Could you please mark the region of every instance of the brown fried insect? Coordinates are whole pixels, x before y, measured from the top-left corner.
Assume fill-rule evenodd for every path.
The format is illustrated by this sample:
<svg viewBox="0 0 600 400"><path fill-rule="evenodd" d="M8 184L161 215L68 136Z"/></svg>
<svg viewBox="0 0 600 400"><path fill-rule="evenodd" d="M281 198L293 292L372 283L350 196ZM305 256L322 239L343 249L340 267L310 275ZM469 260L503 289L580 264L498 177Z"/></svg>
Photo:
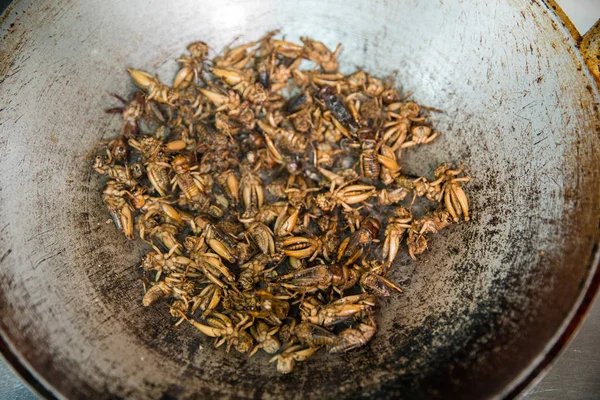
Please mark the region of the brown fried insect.
<svg viewBox="0 0 600 400"><path fill-rule="evenodd" d="M118 138L110 141L107 145L107 161L110 165L114 162L121 163L128 161L129 153L129 147L125 136L119 136Z"/></svg>
<svg viewBox="0 0 600 400"><path fill-rule="evenodd" d="M349 265L355 262L363 253L367 247L375 240L376 240L380 229L380 224L378 220L371 217L367 217L362 222L359 229L341 243L337 255L337 261L345 265Z"/></svg>
<svg viewBox="0 0 600 400"><path fill-rule="evenodd" d="M362 175L368 179L378 179L381 171L381 165L378 160L376 134L372 128L362 128L357 133L359 140L361 149L360 162Z"/></svg>
<svg viewBox="0 0 600 400"><path fill-rule="evenodd" d="M376 332L377 328L373 318L369 318L366 322L360 322L354 327L346 329L340 333L336 341L330 349L330 353L334 353L345 352L364 346L372 339Z"/></svg>
<svg viewBox="0 0 600 400"><path fill-rule="evenodd" d="M159 81L158 78L146 72L129 68L128 71L135 84L142 89L146 90L148 94L148 100L155 100L160 103L171 104L177 97L175 93L170 88Z"/></svg>
<svg viewBox="0 0 600 400"><path fill-rule="evenodd" d="M307 321L313 324L322 326L329 327L342 323L357 319L366 314L368 315L373 309L375 305L375 296L364 294L343 297L326 305L321 307L317 313L308 317Z"/></svg>
<svg viewBox="0 0 600 400"><path fill-rule="evenodd" d="M337 264L325 265L324 264L308 268L301 269L283 276L278 279L281 285L289 289L306 292L312 292L318 290L324 290L332 286L339 292L346 290L355 285L359 278L359 275L357 271L349 267Z"/></svg>
<svg viewBox="0 0 600 400"><path fill-rule="evenodd" d="M97 156L92 167L101 175L106 175L117 182L128 186L132 188L136 186L139 180L143 175L144 171L140 163L135 163L131 166L125 165L126 166L114 165L106 165L103 156Z"/></svg>
<svg viewBox="0 0 600 400"><path fill-rule="evenodd" d="M295 366L297 361L305 361L313 355L318 349L318 347L312 347L304 348L300 345L296 345L288 348L281 353L273 357L269 362L271 363L277 361L277 371L283 374L287 374L292 372Z"/></svg>
<svg viewBox="0 0 600 400"><path fill-rule="evenodd" d="M305 321L295 327L293 331L296 336L302 343L312 347L333 345L338 339L336 335L324 328Z"/></svg>
<svg viewBox="0 0 600 400"><path fill-rule="evenodd" d="M357 123L342 100L331 86L325 86L319 93L319 98L332 113L333 117L347 129L354 133L359 128Z"/></svg>
<svg viewBox="0 0 600 400"><path fill-rule="evenodd" d="M263 320L271 325L282 325L282 320L286 318L290 309L290 305L288 301L291 297L287 295L274 295L273 293L263 290L254 290L252 291L245 291L241 293L236 293L232 292L228 298L224 300L224 306L225 310L242 312L251 316L251 317Z"/></svg>
<svg viewBox="0 0 600 400"><path fill-rule="evenodd" d="M190 166L189 162L185 156L179 155L173 158L171 165L175 174L174 178L171 180L173 192L178 186L191 209L205 210L208 209L210 201L206 195L207 189L205 185L202 181L199 173L194 171L195 168Z"/></svg>
<svg viewBox="0 0 600 400"><path fill-rule="evenodd" d="M250 290L264 278L264 276L271 271L266 268L271 261L271 257L264 253L262 253L255 256L244 264L240 265L240 272L238 280L239 286L246 291Z"/></svg>
<svg viewBox="0 0 600 400"><path fill-rule="evenodd" d="M382 297L389 297L391 293L390 292L390 288L400 293L404 292L401 288L385 277L371 272L366 272L368 273L363 274L360 280L360 286L366 291L375 295Z"/></svg>
<svg viewBox="0 0 600 400"><path fill-rule="evenodd" d="M415 255L423 253L427 248L427 241L424 235L427 233L435 233L451 224L452 220L451 214L447 211L443 210L437 210L432 213L412 222L411 226L408 232L408 237L407 241L409 254L411 258L416 259Z"/></svg>

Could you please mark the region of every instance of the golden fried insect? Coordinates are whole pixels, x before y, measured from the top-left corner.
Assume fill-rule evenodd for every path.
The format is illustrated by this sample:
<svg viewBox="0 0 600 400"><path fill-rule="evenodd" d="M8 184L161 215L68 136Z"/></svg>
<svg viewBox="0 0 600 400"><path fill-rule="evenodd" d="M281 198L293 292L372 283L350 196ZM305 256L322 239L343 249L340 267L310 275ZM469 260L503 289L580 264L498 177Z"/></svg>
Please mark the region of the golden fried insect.
<svg viewBox="0 0 600 400"><path fill-rule="evenodd" d="M204 318L217 308L224 294L223 288L216 284L211 283L204 287L200 293L192 298L192 302L193 302L191 311L192 315L198 308L203 311L202 318Z"/></svg>
<svg viewBox="0 0 600 400"><path fill-rule="evenodd" d="M286 203L284 207L281 210L275 221L274 232L277 237L284 237L292 234L299 221L299 218L302 207L301 205L296 205L291 213L292 214L288 214L289 207L289 203Z"/></svg>
<svg viewBox="0 0 600 400"><path fill-rule="evenodd" d="M195 289L195 285L184 276L178 273L174 273L169 276L165 277L164 281L159 282L148 290L145 294L142 301L142 305L146 307L167 299L172 298L183 301L184 302L186 310L189 304L190 298Z"/></svg>
<svg viewBox="0 0 600 400"><path fill-rule="evenodd" d="M233 346L239 353L246 353L250 352L253 346L253 340L249 333L245 331L253 324L252 317L246 316L239 318L239 322L235 323L231 318L224 314L214 311L205 319L206 324L202 324L194 320L190 319L182 312L182 316L192 324L197 329L205 335L216 338L215 343L215 347L219 347L223 344L227 343L227 352Z"/></svg>
<svg viewBox="0 0 600 400"><path fill-rule="evenodd" d="M125 197L129 192L124 189L122 184L115 181L109 181L104 188L102 197L104 202L107 206L110 214L115 225L118 229L122 230L125 235L128 239L134 239L134 209Z"/></svg>
<svg viewBox="0 0 600 400"><path fill-rule="evenodd" d="M155 281L159 281L163 273L168 274L185 271L191 263L190 259L186 257L178 255L174 252L179 248L178 246L171 249L168 253L164 254L157 248L155 250L148 253L142 258L141 266L144 270L149 272L156 271L154 279Z"/></svg>
<svg viewBox="0 0 600 400"><path fill-rule="evenodd" d="M222 56L218 56L214 58L213 63L218 66L223 67L232 67L238 66L241 68L245 67L244 61L246 64L251 60L248 57L248 51L250 50L250 54L253 55L255 51L250 49L258 43L256 42L250 42L245 44L239 45L233 48L230 48L231 44L224 49Z"/></svg>
<svg viewBox="0 0 600 400"><path fill-rule="evenodd" d="M401 148L405 148L410 147L421 144L427 144L431 142L436 139L439 133L437 132L432 133L432 129L427 126L421 125L419 126L415 126L411 129L410 140L402 143Z"/></svg>
<svg viewBox="0 0 600 400"><path fill-rule="evenodd" d="M394 261L400 248L400 244L407 230L411 228L412 214L410 211L403 207L399 207L394 210L394 216L389 218L385 231L385 239L382 250L382 255L390 264Z"/></svg>
<svg viewBox="0 0 600 400"><path fill-rule="evenodd" d="M157 284L153 286L145 293L142 302L142 306L147 307L153 305L164 299L172 297L172 289L165 284L163 281L157 283Z"/></svg>
<svg viewBox="0 0 600 400"><path fill-rule="evenodd" d="M384 142L388 145L395 151L399 151L406 142L411 126L414 121L422 121L423 119L418 117L420 110L419 106L413 102L408 102L404 103L398 102L394 102L387 105L386 110L387 120L383 125L384 132L382 137ZM403 147L412 147L415 140L424 140L419 138L419 134L426 133L418 130L417 129L415 138L412 139L410 145Z"/></svg>
<svg viewBox="0 0 600 400"><path fill-rule="evenodd" d="M139 196L133 196L138 202L138 209L145 213L143 219L148 219L157 216L164 222L179 226L184 226L185 224L184 218L188 219L188 215L172 206L173 201L166 197L153 197L146 195Z"/></svg>
<svg viewBox="0 0 600 400"><path fill-rule="evenodd" d="M303 47L301 45L293 43L287 41L274 39L275 40L269 40L274 49L274 52L287 58L294 59L301 57L304 51Z"/></svg>
<svg viewBox="0 0 600 400"><path fill-rule="evenodd" d="M315 41L309 38L303 37L300 38L304 45L305 57L319 65L327 73L331 73L336 72L339 66L337 61L337 57L341 49L341 44L338 44L334 52L332 52L321 42Z"/></svg>
<svg viewBox="0 0 600 400"><path fill-rule="evenodd" d="M253 241L261 251L264 254L274 255L275 251L275 243L273 233L270 228L261 222L253 222L248 228L246 232L247 236L253 240Z"/></svg>
<svg viewBox="0 0 600 400"><path fill-rule="evenodd" d="M240 273L237 281L242 290L248 291L255 287L255 285L262 281L262 278L273 269L267 269L268 264L271 262L271 257L264 253L262 253L255 256L245 263L240 265Z"/></svg>
<svg viewBox="0 0 600 400"><path fill-rule="evenodd" d="M243 171L240 187L240 194L246 209L245 216L254 216L264 204L264 193L263 184L260 178L254 173L250 171Z"/></svg>
<svg viewBox="0 0 600 400"><path fill-rule="evenodd" d="M187 48L190 53L190 55L183 56L177 60L182 66L175 76L173 83L173 89L185 89L191 85L194 81L197 82L201 76L207 54L208 54L208 46L203 42L196 42L189 45Z"/></svg>
<svg viewBox="0 0 600 400"><path fill-rule="evenodd" d="M399 203L406 198L409 193L410 193L409 189L399 186L401 187L393 187L389 189L385 188L377 192L376 196L380 205L391 205Z"/></svg>
<svg viewBox="0 0 600 400"><path fill-rule="evenodd" d="M148 162L146 165L146 171L148 179L152 186L161 197L167 196L171 180L169 173L171 166L163 157L160 157Z"/></svg>
<svg viewBox="0 0 600 400"><path fill-rule="evenodd" d="M263 205L258 211L255 215L250 218L239 218L240 222L247 223L256 221L264 223L268 225L277 220L283 209L289 207L289 203L280 201L272 203Z"/></svg>
<svg viewBox="0 0 600 400"><path fill-rule="evenodd" d="M352 205L363 203L377 192L375 186L360 184L354 185L347 185L331 191L318 194L315 198L315 204L324 211L331 211L337 207L340 206L349 211L353 211ZM333 190L335 185L331 185Z"/></svg>
<svg viewBox="0 0 600 400"><path fill-rule="evenodd" d="M444 202L447 210L450 214L455 222L458 222L460 216L462 215L465 221L469 221L469 207L467 198L460 184L462 182L469 182L471 177L464 177L462 178L456 178L452 179L444 185Z"/></svg>
<svg viewBox="0 0 600 400"><path fill-rule="evenodd" d="M376 78L369 74L367 74L367 80L364 93L369 96L374 97L380 96L384 91L386 87L384 82L380 79Z"/></svg>
<svg viewBox="0 0 600 400"><path fill-rule="evenodd" d="M230 169L216 175L216 179L218 183L225 191L231 201L235 204L239 203L240 182L238 177L235 171Z"/></svg>
<svg viewBox="0 0 600 400"><path fill-rule="evenodd" d="M221 257L230 263L236 263L238 259L236 241L230 236L217 227L209 223L205 228L203 234L207 244L211 249Z"/></svg>
<svg viewBox="0 0 600 400"><path fill-rule="evenodd" d="M386 185L393 183L400 174L401 167L398 163L396 155L393 149L386 145L382 145L380 149L380 154L376 155L378 162L382 165L381 172L381 181Z"/></svg>
<svg viewBox="0 0 600 400"><path fill-rule="evenodd" d="M303 348L300 344L295 346L289 347L281 353L277 355L270 359L269 363L277 362L277 370L279 373L286 374L291 373L295 367L296 363L300 361L305 361L311 357L318 349L318 347L313 347Z"/></svg>
<svg viewBox="0 0 600 400"><path fill-rule="evenodd" d="M235 110L239 108L241 104L240 95L236 91L232 90L228 90L222 89L218 91L201 88L199 90L202 95L212 104L217 107L215 111L231 111Z"/></svg>
<svg viewBox="0 0 600 400"><path fill-rule="evenodd" d="M179 247L181 247L176 238L180 228L178 226L168 223L159 224L155 219L143 217L138 220L137 227L141 239L151 244L155 244L149 239L154 239L159 244L169 251L175 247L175 253L181 254Z"/></svg>
<svg viewBox="0 0 600 400"><path fill-rule="evenodd" d="M321 250L323 245L321 240L317 237L313 237L291 236L280 241L280 246L281 250L286 256L300 259L305 258L309 258L309 261L314 260Z"/></svg>
<svg viewBox="0 0 600 400"><path fill-rule="evenodd" d="M260 349L269 354L275 354L281 349L281 345L278 339L273 335L277 334L280 328L279 326L271 327L264 322L259 320L254 323L250 328L250 333L257 343L255 347L250 351L249 356L253 355Z"/></svg>

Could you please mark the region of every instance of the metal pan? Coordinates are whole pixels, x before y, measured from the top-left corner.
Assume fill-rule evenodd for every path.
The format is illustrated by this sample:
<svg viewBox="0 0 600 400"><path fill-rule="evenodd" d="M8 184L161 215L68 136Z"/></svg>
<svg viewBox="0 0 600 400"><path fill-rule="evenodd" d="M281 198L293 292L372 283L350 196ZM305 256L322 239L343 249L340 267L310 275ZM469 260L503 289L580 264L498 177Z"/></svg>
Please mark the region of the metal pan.
<svg viewBox="0 0 600 400"><path fill-rule="evenodd" d="M308 1L301 3L251 0L214 2L23 0L15 2L1 19L0 54L0 349L14 366L46 397L89 398L156 398L259 397L268 398L379 397L476 399L513 396L547 367L577 327L598 286L600 130L598 79L598 26L582 40L552 0L490 2L485 0L429 2L411 1ZM383 76L397 69L404 91L413 90L416 101L445 111L431 116L442 135L431 147L406 154L406 172L429 175L439 162L463 159L473 180L468 188L473 210L472 222L451 227L432 241L429 251L415 262L403 257L394 268L392 279L403 282L407 292L383 305L377 335L368 347L340 356L320 355L288 376L279 376L262 355L252 358L213 349L210 341L185 325L173 328L164 308L146 309L141 306L142 287L137 262L144 249L138 243L127 242L107 220L86 155L97 141L115 135L120 122L102 111L115 104L109 93L127 94L132 88L124 68L131 66L158 73L166 80L176 69L173 61L190 41L202 39L219 50L238 35L250 40L278 27L290 38L308 34L330 45L344 43L343 66L359 65Z"/></svg>

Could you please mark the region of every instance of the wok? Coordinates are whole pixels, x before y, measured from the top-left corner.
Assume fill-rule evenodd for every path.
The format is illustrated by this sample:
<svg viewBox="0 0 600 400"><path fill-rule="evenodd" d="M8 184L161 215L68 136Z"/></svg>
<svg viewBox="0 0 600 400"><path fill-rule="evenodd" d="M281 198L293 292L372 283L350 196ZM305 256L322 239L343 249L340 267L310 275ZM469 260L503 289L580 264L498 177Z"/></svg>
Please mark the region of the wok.
<svg viewBox="0 0 600 400"><path fill-rule="evenodd" d="M0 95L0 334L3 354L41 395L74 398L198 398L211 397L313 398L326 397L481 398L513 397L546 368L579 323L598 285L600 96L592 74L598 74L597 59L579 52L580 37L552 0L491 2L487 1L309 1L301 3L266 1L123 1L23 0L13 3L1 20ZM386 300L377 319L379 331L369 346L343 355L319 354L289 375L278 375L264 353L251 358L212 347L212 341L185 324L174 328L166 307L143 308L138 260L146 248L138 242L128 241L109 223L87 155L96 142L117 135L120 119L102 112L116 103L109 93L128 94L133 88L125 69L130 66L157 73L168 81L178 66L173 61L191 41L204 40L217 52L237 36L250 41L277 27L290 39L307 34L333 47L341 41L344 46L341 62L349 72L356 64L382 77L397 70L397 83L418 102L444 111L431 116L442 136L431 145L405 154L405 172L431 175L438 163L463 160L473 180L467 189L473 207L473 221L451 227L430 241L430 249L415 262L404 256L396 264L390 277L404 286L406 294ZM592 31L580 45L591 53L598 43Z"/></svg>

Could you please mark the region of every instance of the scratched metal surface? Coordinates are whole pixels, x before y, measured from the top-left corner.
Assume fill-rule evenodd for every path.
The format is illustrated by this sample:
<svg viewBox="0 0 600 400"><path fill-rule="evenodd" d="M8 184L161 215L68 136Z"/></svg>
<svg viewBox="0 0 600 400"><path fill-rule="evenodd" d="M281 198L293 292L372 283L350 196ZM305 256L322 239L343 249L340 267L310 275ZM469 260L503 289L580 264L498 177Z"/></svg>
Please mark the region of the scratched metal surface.
<svg viewBox="0 0 600 400"><path fill-rule="evenodd" d="M312 397L405 396L426 399L459 394L462 398L494 397L517 383L534 365L573 312L590 277L598 239L599 181L597 92L567 31L544 3L461 1L376 3L314 2L299 8L275 2L223 2L217 7L186 1L175 8L157 0L150 8L141 2L95 1L86 4L66 1L20 1L2 24L0 115L0 263L0 331L7 342L39 376L64 395L75 398L110 396L149 397L171 396ZM112 103L108 92L127 93L131 88L123 68L130 64L169 77L175 66L170 60L182 52L182 44L201 38L219 49L237 34L254 39L268 29L283 27L290 38L309 33L331 45L341 41L346 45L342 63L359 64L383 76L399 67L398 79L417 101L446 111L434 120L444 135L430 149L404 159L411 172L428 173L441 161L464 159L474 180L470 192L475 212L472 223L451 228L432 243L431 251L415 263L402 259L392 278L407 279L406 296L390 300L379 319L380 332L367 348L339 357L321 356L289 376L278 376L262 356L251 359L214 350L189 327L171 328L165 308L150 310L140 307L141 286L135 266L143 248L124 241L107 220L85 157L95 142L116 132L119 123L101 112Z"/></svg>

